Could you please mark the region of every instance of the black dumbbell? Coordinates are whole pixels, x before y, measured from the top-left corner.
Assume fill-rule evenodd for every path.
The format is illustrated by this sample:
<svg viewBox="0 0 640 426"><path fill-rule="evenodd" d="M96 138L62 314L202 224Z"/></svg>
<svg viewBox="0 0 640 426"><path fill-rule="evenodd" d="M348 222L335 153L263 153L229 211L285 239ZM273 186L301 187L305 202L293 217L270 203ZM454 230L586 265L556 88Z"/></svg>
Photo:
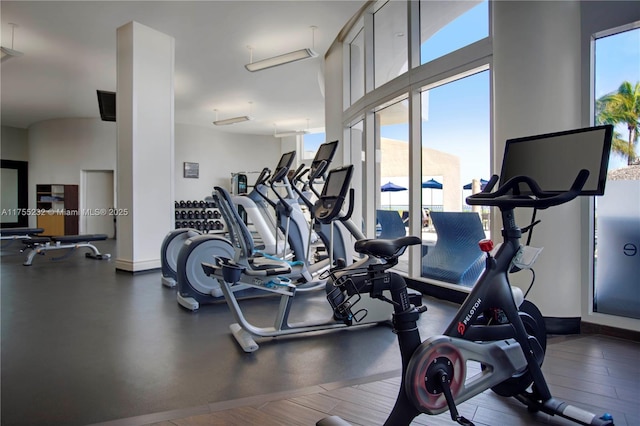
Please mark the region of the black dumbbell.
<svg viewBox="0 0 640 426"><path fill-rule="evenodd" d="M216 219L220 219L221 217L221 213L217 210L216 209L213 213L213 217Z"/></svg>
<svg viewBox="0 0 640 426"><path fill-rule="evenodd" d="M179 203L180 208L186 208L186 202L183 200L182 199Z"/></svg>

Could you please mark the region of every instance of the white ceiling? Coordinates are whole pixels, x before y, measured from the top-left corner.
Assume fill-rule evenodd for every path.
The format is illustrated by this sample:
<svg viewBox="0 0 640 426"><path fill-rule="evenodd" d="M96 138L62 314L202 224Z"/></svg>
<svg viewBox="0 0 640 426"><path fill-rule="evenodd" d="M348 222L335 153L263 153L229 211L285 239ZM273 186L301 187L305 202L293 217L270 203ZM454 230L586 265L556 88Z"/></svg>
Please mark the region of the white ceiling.
<svg viewBox="0 0 640 426"><path fill-rule="evenodd" d="M99 117L96 89L116 91L116 29L131 21L136 21L175 38L175 122L203 126L231 132L268 135L274 134L274 123L279 131L324 127L324 109L322 64L324 55L340 30L363 4L365 0L274 1L10 1L0 2L2 46L11 47L11 23L16 23L14 48L25 55L5 61L1 66L1 124L24 129L39 121L62 118ZM319 57L253 73L245 70L244 65L249 62L249 46L253 46L253 59L257 60L312 46L312 26L316 26L314 47ZM228 126L214 126L215 108L220 119L251 113L254 121Z"/></svg>

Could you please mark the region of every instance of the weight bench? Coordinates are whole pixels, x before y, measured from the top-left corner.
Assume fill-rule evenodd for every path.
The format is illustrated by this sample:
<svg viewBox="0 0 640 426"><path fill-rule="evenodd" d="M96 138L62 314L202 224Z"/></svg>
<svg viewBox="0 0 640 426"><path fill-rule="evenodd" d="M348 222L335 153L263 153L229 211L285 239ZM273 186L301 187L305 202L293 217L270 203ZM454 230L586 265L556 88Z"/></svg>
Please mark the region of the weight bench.
<svg viewBox="0 0 640 426"><path fill-rule="evenodd" d="M51 260L61 260L70 256L76 249L83 248L88 248L92 252L85 253L85 257L101 260L110 258L110 254L101 254L99 250L90 242L106 240L108 235L102 234L89 234L85 235L70 235L51 237L34 237L24 240L25 248L30 250L23 265L30 266L36 254L45 255L47 251L54 250L61 250L65 249L69 251L62 256L51 258Z"/></svg>
<svg viewBox="0 0 640 426"><path fill-rule="evenodd" d="M2 248L7 247L12 244L16 240L25 240L30 239L34 236L45 231L41 228L30 228L22 227L20 228L8 228L0 229L0 240L10 240L6 243L3 243Z"/></svg>

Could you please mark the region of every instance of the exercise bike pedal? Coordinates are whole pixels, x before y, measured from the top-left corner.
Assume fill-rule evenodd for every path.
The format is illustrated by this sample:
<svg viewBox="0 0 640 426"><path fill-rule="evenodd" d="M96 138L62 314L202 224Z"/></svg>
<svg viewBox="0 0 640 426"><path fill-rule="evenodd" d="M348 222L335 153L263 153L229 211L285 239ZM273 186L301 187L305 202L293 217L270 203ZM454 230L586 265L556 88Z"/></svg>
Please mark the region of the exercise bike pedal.
<svg viewBox="0 0 640 426"><path fill-rule="evenodd" d="M473 422L460 415L455 404L454 398L451 391L451 381L450 379L454 373L453 366L447 358L443 357L436 359L429 367L426 374L427 379L431 378L435 379L430 386L426 387L430 392L443 394L446 400L452 420L463 426L475 426Z"/></svg>

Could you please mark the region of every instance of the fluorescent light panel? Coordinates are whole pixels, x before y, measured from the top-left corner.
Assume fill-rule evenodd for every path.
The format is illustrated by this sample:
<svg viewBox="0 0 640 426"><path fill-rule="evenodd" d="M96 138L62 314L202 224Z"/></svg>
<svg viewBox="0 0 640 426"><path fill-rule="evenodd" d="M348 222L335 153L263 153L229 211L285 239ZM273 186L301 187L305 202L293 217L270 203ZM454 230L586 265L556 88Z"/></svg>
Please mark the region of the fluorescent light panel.
<svg viewBox="0 0 640 426"><path fill-rule="evenodd" d="M292 136L308 134L309 132L305 130L300 130L302 131L291 131L287 132L275 133L273 136L278 138Z"/></svg>
<svg viewBox="0 0 640 426"><path fill-rule="evenodd" d="M316 57L317 53L311 49L307 48L295 51L274 57L258 61L245 65L245 68L249 71L253 72L301 60L309 58Z"/></svg>
<svg viewBox="0 0 640 426"><path fill-rule="evenodd" d="M221 120L217 120L212 123L217 126L222 125L228 125L253 120L253 117L249 116L237 116L239 117L235 117Z"/></svg>

